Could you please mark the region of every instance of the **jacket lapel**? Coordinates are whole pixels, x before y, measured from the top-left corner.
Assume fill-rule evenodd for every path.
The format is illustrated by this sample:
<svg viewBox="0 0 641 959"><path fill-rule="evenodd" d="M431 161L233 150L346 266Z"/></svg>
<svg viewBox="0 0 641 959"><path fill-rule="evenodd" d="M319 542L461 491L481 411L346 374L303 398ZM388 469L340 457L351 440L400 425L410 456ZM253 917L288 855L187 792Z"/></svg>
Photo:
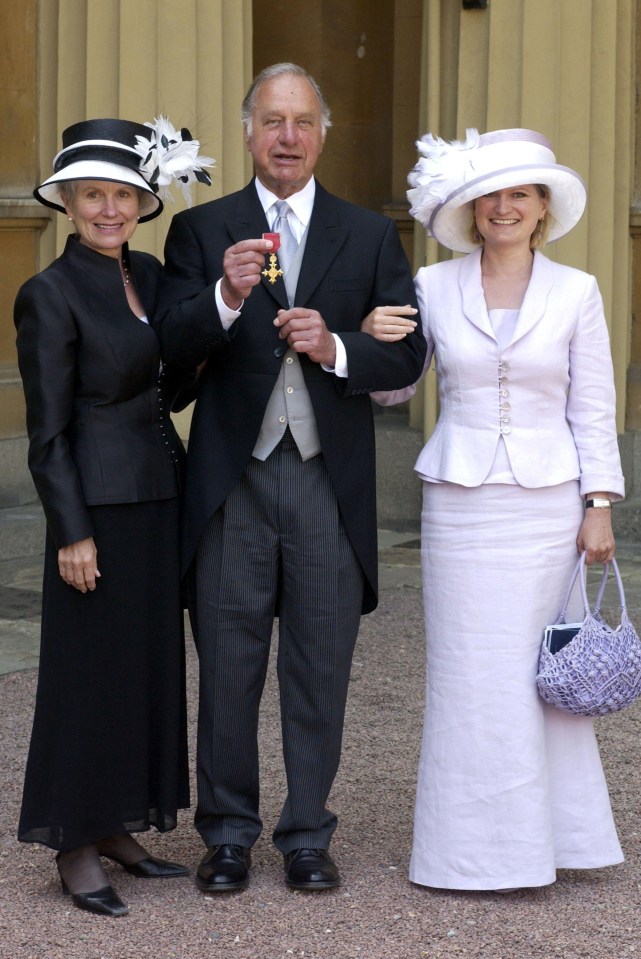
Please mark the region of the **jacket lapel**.
<svg viewBox="0 0 641 959"><path fill-rule="evenodd" d="M481 278L481 256L482 252L480 248L460 260L459 285L461 293L463 311L467 319L482 332L496 341L489 318Z"/></svg>
<svg viewBox="0 0 641 959"><path fill-rule="evenodd" d="M302 306L306 304L324 277L343 246L348 234L348 228L341 223L338 211L332 202L331 195L317 183L314 205L309 225L307 240L296 291L295 304Z"/></svg>
<svg viewBox="0 0 641 959"><path fill-rule="evenodd" d="M133 312L125 310L114 310L114 305L119 300L122 307L127 305L121 275L116 259L85 247L72 236L69 236L61 262L64 271L71 269L71 276L82 274L85 279L78 285L83 295L92 300L97 309L97 295L101 298L102 309L107 320L104 325L106 336L113 322L118 325L125 319L137 320ZM156 304L156 291L158 274L151 271L142 258L138 259L135 251L130 255L128 244L124 243L123 255L129 260L137 291L148 319L153 317ZM148 324L142 323L142 327L149 329Z"/></svg>
<svg viewBox="0 0 641 959"><path fill-rule="evenodd" d="M554 264L546 257L536 250L534 257L531 277L523 301L514 333L508 347L529 332L540 320L545 312L549 295L553 284ZM471 323L484 333L495 339L488 313L481 278L481 252L480 248L461 260L459 279L464 314Z"/></svg>
<svg viewBox="0 0 641 959"><path fill-rule="evenodd" d="M327 272L346 240L348 229L341 223L338 211L332 202L331 196L317 181L315 199L296 291L295 305L305 305ZM252 237L259 237L269 229L266 217L252 181L240 194L234 218L226 220L226 226L234 243ZM283 280L280 276L273 285L266 276L260 282L281 308L288 309L288 302ZM269 260L267 256L265 263L268 268Z"/></svg>
<svg viewBox="0 0 641 959"><path fill-rule="evenodd" d="M262 234L269 231L267 220L252 180L239 195L234 218L228 218L225 224L233 243L252 238L261 238ZM261 281L262 285L281 308L288 309L288 301L282 277L277 277L276 282L272 284L267 276L262 276ZM265 269L269 269L269 256L265 256Z"/></svg>
<svg viewBox="0 0 641 959"><path fill-rule="evenodd" d="M535 251L531 276L521 308L510 346L525 335L538 323L545 313L549 296L553 285L554 265L550 260L539 252Z"/></svg>

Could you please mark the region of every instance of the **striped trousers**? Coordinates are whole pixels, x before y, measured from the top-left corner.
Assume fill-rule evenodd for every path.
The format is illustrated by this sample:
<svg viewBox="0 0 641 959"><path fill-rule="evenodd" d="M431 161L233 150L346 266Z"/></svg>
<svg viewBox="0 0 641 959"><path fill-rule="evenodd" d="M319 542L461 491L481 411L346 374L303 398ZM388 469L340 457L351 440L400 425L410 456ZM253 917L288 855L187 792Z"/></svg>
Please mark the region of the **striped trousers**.
<svg viewBox="0 0 641 959"><path fill-rule="evenodd" d="M251 847L263 829L259 813L259 763L257 737L259 707L267 671L274 616L278 617L278 649L277 664L287 796L272 838L283 854L301 847L327 848L338 821L325 804L339 764L345 707L352 656L359 625L363 592L363 573L346 534L322 454L303 463L289 431L264 463L253 458L221 509L212 516L200 542L196 565L196 637L200 667L200 687L197 759L198 803L194 823L207 846L228 843Z"/></svg>

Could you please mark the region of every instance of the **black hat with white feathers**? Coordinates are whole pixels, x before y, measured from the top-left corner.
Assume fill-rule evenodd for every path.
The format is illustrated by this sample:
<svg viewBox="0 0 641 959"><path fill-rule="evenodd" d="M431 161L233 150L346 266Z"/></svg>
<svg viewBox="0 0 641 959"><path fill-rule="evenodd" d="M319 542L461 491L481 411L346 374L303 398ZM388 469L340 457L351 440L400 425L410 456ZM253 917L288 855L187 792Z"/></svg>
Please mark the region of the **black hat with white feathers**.
<svg viewBox="0 0 641 959"><path fill-rule="evenodd" d="M34 196L43 204L61 212L66 212L60 196L60 189L66 182L84 180L102 180L132 185L141 191L140 222L156 218L163 210L163 199L173 199L168 189L173 180L177 181L188 204L192 204L190 186L194 181L211 185L211 178L204 168L215 164L212 158L198 155L200 144L185 127L177 131L165 117L160 116L152 123L141 124L133 121L108 118L81 121L65 129L63 133L63 148L54 158L52 175L34 190Z"/></svg>

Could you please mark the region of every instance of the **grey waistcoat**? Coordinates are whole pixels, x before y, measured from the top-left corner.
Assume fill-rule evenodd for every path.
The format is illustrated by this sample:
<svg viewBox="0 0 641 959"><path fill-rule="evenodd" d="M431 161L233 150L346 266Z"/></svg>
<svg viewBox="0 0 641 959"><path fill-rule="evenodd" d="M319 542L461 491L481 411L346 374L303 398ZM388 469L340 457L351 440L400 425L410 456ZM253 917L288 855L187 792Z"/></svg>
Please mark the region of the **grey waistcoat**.
<svg viewBox="0 0 641 959"><path fill-rule="evenodd" d="M291 349L286 349L280 372L267 406L258 439L253 451L253 456L264 461L280 441L287 427L289 427L302 459L306 460L318 454L321 450L315 418L302 370L299 355ZM292 262L284 277L284 282L290 308L294 302L295 292L307 238L307 229L299 244Z"/></svg>

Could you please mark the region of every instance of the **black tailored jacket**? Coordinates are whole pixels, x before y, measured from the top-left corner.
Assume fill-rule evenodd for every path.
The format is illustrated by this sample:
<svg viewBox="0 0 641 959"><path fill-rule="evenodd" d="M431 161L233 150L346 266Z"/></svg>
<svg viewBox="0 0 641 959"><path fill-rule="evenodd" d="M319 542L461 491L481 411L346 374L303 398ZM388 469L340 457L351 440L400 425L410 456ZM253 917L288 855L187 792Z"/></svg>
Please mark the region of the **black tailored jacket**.
<svg viewBox="0 0 641 959"><path fill-rule="evenodd" d="M160 372L160 349L155 329L138 319L128 306L117 260L88 248L71 235L62 256L20 288L14 308L19 365L25 391L29 440L29 466L45 512L48 527L57 549L94 535L87 506L141 502L175 497L184 450L168 415L169 376ZM136 287L148 317L154 312L160 264L152 255L132 252L129 256Z"/></svg>
<svg viewBox="0 0 641 959"><path fill-rule="evenodd" d="M229 333L222 328L215 303L214 286L221 276L224 250L241 239L258 238L269 228L253 182L239 192L174 216L165 246L165 266L159 294L158 326L164 357L188 370L206 358L190 433L183 522L183 569L188 569L209 516L219 508L244 471L257 440L266 407L280 370L286 348L273 324L278 308L289 308L282 278L272 285L266 277L250 294ZM294 305L319 311L331 332L339 334L347 351L349 378L340 379L301 353L301 364L316 419L323 455L333 484L346 530L366 576L363 612L376 606L377 568L374 425L369 392L411 385L421 374L426 345L420 328L397 344L383 343L360 331L361 320L377 305L416 305L411 272L393 221L328 194L317 182L315 198Z"/></svg>

